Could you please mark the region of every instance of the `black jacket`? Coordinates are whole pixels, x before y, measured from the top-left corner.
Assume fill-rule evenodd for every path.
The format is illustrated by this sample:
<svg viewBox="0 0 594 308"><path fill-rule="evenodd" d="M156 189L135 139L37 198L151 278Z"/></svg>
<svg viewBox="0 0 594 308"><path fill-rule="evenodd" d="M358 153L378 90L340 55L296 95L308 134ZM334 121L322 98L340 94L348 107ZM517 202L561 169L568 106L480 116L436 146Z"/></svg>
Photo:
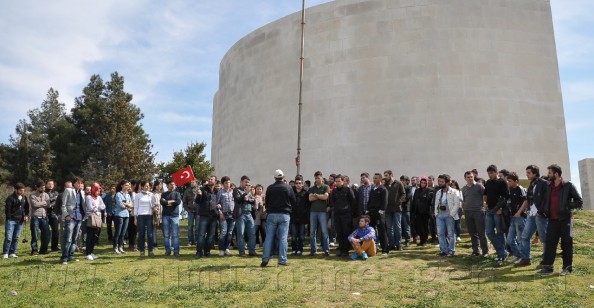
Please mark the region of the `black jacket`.
<svg viewBox="0 0 594 308"><path fill-rule="evenodd" d="M403 204L402 205L402 211L405 212L410 212L410 204L412 200L412 192L411 186L405 186L405 200Z"/></svg>
<svg viewBox="0 0 594 308"><path fill-rule="evenodd" d="M249 213L253 212L254 206L256 202L256 199L252 196L250 192L246 192L243 188L239 187L239 188L234 189L233 193L234 203L235 201L235 206L240 208L242 213L246 211L249 207ZM248 200L244 200L244 196L248 196Z"/></svg>
<svg viewBox="0 0 594 308"><path fill-rule="evenodd" d="M385 186L388 192L388 199L387 203L386 212L402 212L402 206L406 201L406 192L403 185L400 181L396 180L391 183L386 183Z"/></svg>
<svg viewBox="0 0 594 308"><path fill-rule="evenodd" d="M583 205L583 201L575 186L570 182L562 182L562 186L560 192L559 198L558 213L559 220L565 220L571 218L572 214L571 210L581 209ZM550 190L549 192L549 201L545 209L546 218L550 216Z"/></svg>
<svg viewBox="0 0 594 308"><path fill-rule="evenodd" d="M388 198L388 192L386 188L383 185L377 186L371 188L368 205L369 212L377 212L381 210L385 211L387 206Z"/></svg>
<svg viewBox="0 0 594 308"><path fill-rule="evenodd" d="M183 206L185 211L195 213L197 210L197 204L195 203L196 195L197 195L196 190L200 188L194 188L190 187L185 190L183 197Z"/></svg>
<svg viewBox="0 0 594 308"><path fill-rule="evenodd" d="M298 193L295 187L293 190L296 200L295 206L292 209L291 215L290 219L291 223L300 224L309 224L309 216L310 212L309 207L310 203L308 199L309 194L307 190L303 189Z"/></svg>
<svg viewBox="0 0 594 308"><path fill-rule="evenodd" d="M527 191L528 206L533 204L536 206L537 210L541 212L545 212L545 209L549 206L550 190L549 182L539 177L537 177L531 182Z"/></svg>
<svg viewBox="0 0 594 308"><path fill-rule="evenodd" d="M411 204L411 213L418 215L431 215L432 211L432 203L434 196L434 191L429 188L421 189L419 186L415 191Z"/></svg>
<svg viewBox="0 0 594 308"><path fill-rule="evenodd" d="M350 188L345 186L339 187L335 187L330 196L331 201L330 203L332 206L335 214L348 214L352 215L356 214L355 208L357 203L356 202L354 194Z"/></svg>
<svg viewBox="0 0 594 308"><path fill-rule="evenodd" d="M19 202L16 192L12 193L14 194L8 196L5 202L5 216L7 221L11 220L19 222L24 222L24 217L29 215L29 209L30 205L27 197L23 195L21 200Z"/></svg>
<svg viewBox="0 0 594 308"><path fill-rule="evenodd" d="M196 194L195 201L196 211L199 216L216 216L216 210L218 190L213 187L211 192L210 186L204 186L200 188L202 195Z"/></svg>
<svg viewBox="0 0 594 308"><path fill-rule="evenodd" d="M296 203L296 199L292 188L287 184L279 180L278 179L275 183L268 186L266 192L266 209L268 214L291 214L292 210Z"/></svg>
<svg viewBox="0 0 594 308"><path fill-rule="evenodd" d="M54 214L53 213L53 212L56 206L55 204L58 198L59 194L57 191L53 190L47 190L46 188L46 192L50 198L50 208L47 208L46 211L48 217Z"/></svg>

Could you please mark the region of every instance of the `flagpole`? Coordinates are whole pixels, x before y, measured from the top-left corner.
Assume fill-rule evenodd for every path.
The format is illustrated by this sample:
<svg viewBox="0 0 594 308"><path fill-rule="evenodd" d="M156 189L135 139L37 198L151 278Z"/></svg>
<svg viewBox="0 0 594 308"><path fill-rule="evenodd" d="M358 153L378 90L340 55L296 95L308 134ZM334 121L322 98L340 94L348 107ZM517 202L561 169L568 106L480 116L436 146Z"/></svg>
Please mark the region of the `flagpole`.
<svg viewBox="0 0 594 308"><path fill-rule="evenodd" d="M302 96L304 69L304 43L305 13L305 0L302 0L301 21L301 45L300 68L299 96L298 107L298 125L297 148L297 154L296 161L297 175L301 174L300 173L300 168L301 160L300 156L301 152L301 131L302 105Z"/></svg>

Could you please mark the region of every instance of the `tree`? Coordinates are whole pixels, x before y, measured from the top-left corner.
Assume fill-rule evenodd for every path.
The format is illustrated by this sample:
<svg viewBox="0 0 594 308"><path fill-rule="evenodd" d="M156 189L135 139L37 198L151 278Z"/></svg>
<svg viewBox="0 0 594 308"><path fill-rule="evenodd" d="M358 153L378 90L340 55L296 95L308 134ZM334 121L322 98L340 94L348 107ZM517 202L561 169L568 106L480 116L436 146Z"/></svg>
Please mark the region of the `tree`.
<svg viewBox="0 0 594 308"><path fill-rule="evenodd" d="M214 173L214 169L206 158L204 151L207 143L201 142L193 142L187 146L185 150L181 151L175 151L173 154L173 159L166 164L160 164L159 169L160 169L159 178L165 179L169 177L178 170L188 166L191 166L195 176L197 179L202 180L206 178Z"/></svg>
<svg viewBox="0 0 594 308"><path fill-rule="evenodd" d="M50 145L51 141L49 133L57 122L65 118L66 114L64 104L59 101L59 92L50 87L46 98L42 103L40 109L36 108L27 112L30 123L27 127L31 143L30 154L31 170L34 177L39 180L46 180L51 178L55 175L52 170L56 170L53 161L55 154Z"/></svg>
<svg viewBox="0 0 594 308"><path fill-rule="evenodd" d="M67 114L63 103L59 102L59 93L51 88L41 106L27 112L29 121L22 119L16 127L14 138L11 134L9 144L0 144L0 182L22 182L28 185L32 185L39 180L55 179L59 185L75 176L82 176L88 181L99 181L110 184L115 183L123 178L132 179L152 179L157 171L154 161L151 142L140 122L144 117L139 108L132 104L133 95L124 91L124 78L114 71L109 82L104 83L99 75L91 76L89 83L83 90L82 95L76 98L70 115Z"/></svg>
<svg viewBox="0 0 594 308"><path fill-rule="evenodd" d="M80 146L81 157L75 157L82 169L78 171L88 179L101 179L107 183L115 183L123 178L132 179L148 179L153 177L156 171L151 143L140 122L144 116L132 102L133 95L124 91L124 78L114 71L111 75L111 80L104 84L99 75L92 75L89 85L83 90L83 95L76 99L75 106L72 110L72 120L78 132L77 141Z"/></svg>

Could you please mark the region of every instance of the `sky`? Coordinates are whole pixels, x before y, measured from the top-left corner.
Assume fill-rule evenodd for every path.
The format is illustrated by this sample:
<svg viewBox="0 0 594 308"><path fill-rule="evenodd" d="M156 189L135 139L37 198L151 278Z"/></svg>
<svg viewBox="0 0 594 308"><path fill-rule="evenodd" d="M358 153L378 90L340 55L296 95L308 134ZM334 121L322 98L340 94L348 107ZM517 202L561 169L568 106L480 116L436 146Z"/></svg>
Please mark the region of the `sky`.
<svg viewBox="0 0 594 308"><path fill-rule="evenodd" d="M25 118L28 110L39 107L51 87L60 92L60 99L69 111L93 74L99 74L106 82L114 70L125 78L125 89L134 96L133 103L139 107L145 116L141 123L152 141L158 162L170 160L174 151L183 150L190 142L207 142L206 156L210 157L213 97L218 88L219 64L224 55L234 43L249 33L266 24L301 9L301 0L183 0L161 1L138 0L70 1L61 0L49 1L22 0L18 1L1 1L0 10L0 114L4 115L0 125L0 143L7 143L19 120ZM594 10L594 0L551 0L570 156L572 181L579 186L578 160L594 156L594 146L590 135L594 130L594 20L590 15ZM306 0L306 7L328 2L328 0Z"/></svg>

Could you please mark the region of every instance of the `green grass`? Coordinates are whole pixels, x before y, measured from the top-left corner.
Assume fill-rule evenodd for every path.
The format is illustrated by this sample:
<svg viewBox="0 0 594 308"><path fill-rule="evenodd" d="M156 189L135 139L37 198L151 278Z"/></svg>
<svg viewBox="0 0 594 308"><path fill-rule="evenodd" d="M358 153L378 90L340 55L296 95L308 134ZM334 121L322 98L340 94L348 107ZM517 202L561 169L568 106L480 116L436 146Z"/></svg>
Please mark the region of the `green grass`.
<svg viewBox="0 0 594 308"><path fill-rule="evenodd" d="M195 248L186 246L185 228L182 228L182 256L178 259L163 256L163 250L158 250L156 258L141 259L134 253L118 256L111 254L111 245L101 245L95 250L100 259L90 262L78 255L79 261L64 266L59 263L59 255L55 253L47 256L30 257L28 244L19 244L19 259L0 260L0 299L3 307L30 306L50 307L61 306L117 306L124 307L145 304L157 306L255 306L268 307L303 306L334 307L338 306L367 307L372 306L409 307L584 307L592 305L594 277L594 211L583 211L576 214L576 231L574 261L574 272L568 277L553 276L536 277L534 267L515 268L510 265L498 266L486 259L468 257L471 245L467 236L457 246L458 256L453 258L438 258L436 247L424 248L412 247L402 252L393 252L388 257L376 256L365 262L318 256L289 257L289 267L278 267L274 258L265 269L259 267L260 259L234 256L221 258L217 256L193 260ZM542 246L538 244L533 251L537 260L540 255ZM557 273L561 269L560 255L555 264ZM17 296L10 295L11 291L17 291Z"/></svg>

